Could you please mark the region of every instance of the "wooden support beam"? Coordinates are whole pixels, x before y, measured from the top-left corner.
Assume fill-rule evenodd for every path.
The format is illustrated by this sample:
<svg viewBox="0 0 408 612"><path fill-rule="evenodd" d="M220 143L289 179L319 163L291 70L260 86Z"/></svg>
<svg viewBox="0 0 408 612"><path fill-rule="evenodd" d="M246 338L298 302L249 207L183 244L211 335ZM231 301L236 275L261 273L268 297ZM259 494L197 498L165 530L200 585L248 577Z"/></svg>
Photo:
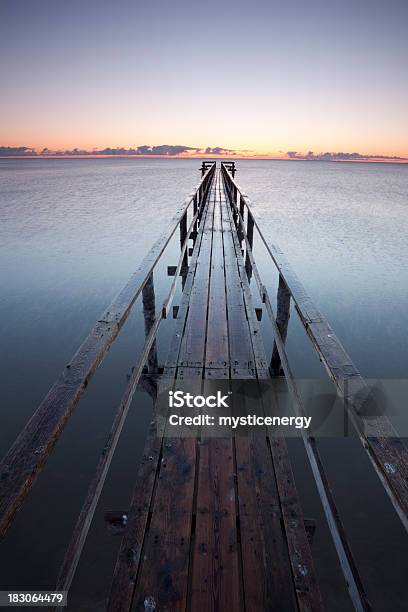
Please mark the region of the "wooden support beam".
<svg viewBox="0 0 408 612"><path fill-rule="evenodd" d="M258 321L261 321L262 319L262 315L263 311L262 308L255 308L255 313Z"/></svg>
<svg viewBox="0 0 408 612"><path fill-rule="evenodd" d="M276 323L280 333L283 343L285 344L287 336L288 325L290 316L290 306L291 294L281 274L279 276L279 282L277 296L277 316ZM273 376L279 376L282 372L281 363L279 353L276 342L276 340L274 340L270 366L270 371Z"/></svg>
<svg viewBox="0 0 408 612"><path fill-rule="evenodd" d="M155 297L153 277L153 271L147 281L142 291L143 317L144 315L145 335L147 339L150 332L156 321L155 301ZM156 340L154 339L147 358L148 373L156 372L158 364ZM164 307L164 318L166 318L166 309Z"/></svg>
<svg viewBox="0 0 408 612"><path fill-rule="evenodd" d="M249 245L252 251L253 242L254 220L252 215L248 214L247 220L247 224L246 233ZM247 251L245 262L245 267L249 281L251 279L252 271L251 262Z"/></svg>

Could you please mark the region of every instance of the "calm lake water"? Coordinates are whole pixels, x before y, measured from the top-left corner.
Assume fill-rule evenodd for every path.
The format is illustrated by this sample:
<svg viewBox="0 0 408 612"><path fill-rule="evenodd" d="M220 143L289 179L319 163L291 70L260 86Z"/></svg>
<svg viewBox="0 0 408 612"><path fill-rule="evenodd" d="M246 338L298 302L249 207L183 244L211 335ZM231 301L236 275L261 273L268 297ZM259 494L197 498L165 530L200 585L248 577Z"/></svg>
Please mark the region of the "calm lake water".
<svg viewBox="0 0 408 612"><path fill-rule="evenodd" d="M0 453L4 454L101 313L130 276L167 222L168 218L199 180L199 160L94 159L0 160L0 278L1 378ZM262 215L266 232L281 246L315 302L325 314L364 377L407 378L408 355L408 166L385 164L265 161L239 161L236 178ZM108 432L128 374L143 340L142 313L138 306L74 414L52 456L0 549L0 589L53 589L68 539ZM319 444L360 571L375 610L406 610L407 537L356 439L324 439ZM69 610L103 610L120 539L107 531L103 518L106 510L127 508L150 414L150 400L142 391L136 394L91 530L71 592ZM305 515L318 521L312 549L328 610L343 611L350 607L302 447L295 439L289 443ZM287 345L298 377L320 376L320 367L292 316ZM163 362L172 322L159 338L159 359ZM270 335L263 321L264 335L270 349ZM160 284L156 289L158 300L162 297Z"/></svg>

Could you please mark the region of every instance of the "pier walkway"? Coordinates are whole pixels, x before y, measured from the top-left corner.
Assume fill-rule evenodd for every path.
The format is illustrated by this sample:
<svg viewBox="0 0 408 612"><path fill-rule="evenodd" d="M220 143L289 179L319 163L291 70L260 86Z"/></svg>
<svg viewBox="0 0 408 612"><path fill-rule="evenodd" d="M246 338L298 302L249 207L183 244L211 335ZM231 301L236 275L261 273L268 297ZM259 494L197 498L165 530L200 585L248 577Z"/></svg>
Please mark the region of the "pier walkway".
<svg viewBox="0 0 408 612"><path fill-rule="evenodd" d="M284 377L295 415L305 414L285 348L290 313L295 312L346 408L367 454L405 528L408 524L408 465L406 449L385 416L366 418L361 410L369 390L323 315L317 310L281 252L262 234L262 224L246 195L235 182L235 163L203 162L201 182L183 204L129 282L100 319L0 464L0 534L4 535L44 465L76 404L121 328L138 296L143 298L146 341L130 377L77 522L56 584L59 590L70 588L113 455L135 391L144 377L152 381L154 398L162 387L187 381L202 392L209 381L222 381L223 389L240 380L264 381ZM170 611L315 611L324 609L311 551L309 522L303 514L284 438L271 432L215 438L196 431L194 436L171 437L158 427L158 415L154 412L137 474L131 504L121 528L121 543L107 603L108 611ZM351 600L356 610L371 610L314 438L306 431L301 431L305 449ZM155 302L154 271L170 242L179 235L180 257L177 266L168 266L169 294L160 309ZM253 241L261 241L278 276L277 313L255 262ZM159 328L172 315L176 319L166 363L158 364L155 344ZM275 338L271 357L267 359L259 323L261 314L269 318ZM172 305L178 283L183 284L178 306ZM263 309L255 308L255 294Z"/></svg>

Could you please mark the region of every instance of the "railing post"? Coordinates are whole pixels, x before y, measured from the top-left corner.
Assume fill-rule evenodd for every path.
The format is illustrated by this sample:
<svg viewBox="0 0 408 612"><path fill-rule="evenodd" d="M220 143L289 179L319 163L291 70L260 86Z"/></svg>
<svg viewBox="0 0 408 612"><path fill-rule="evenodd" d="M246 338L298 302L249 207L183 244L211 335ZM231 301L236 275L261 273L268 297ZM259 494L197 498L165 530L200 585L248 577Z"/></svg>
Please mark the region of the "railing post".
<svg viewBox="0 0 408 612"><path fill-rule="evenodd" d="M246 232L251 251L253 246L253 239L254 221L253 217L251 213L248 208L247 225ZM247 274L249 282L252 275L252 267L250 259L248 252L248 247L247 250L245 263L245 267Z"/></svg>
<svg viewBox="0 0 408 612"><path fill-rule="evenodd" d="M203 185L201 184L199 188L198 194L199 196L199 201L200 213L201 215L201 211L203 203Z"/></svg>
<svg viewBox="0 0 408 612"><path fill-rule="evenodd" d="M187 234L187 210L180 220L180 248L182 251ZM182 284L184 290L184 285L186 278L188 270L188 250L186 247L184 254L181 268Z"/></svg>
<svg viewBox="0 0 408 612"><path fill-rule="evenodd" d="M205 198L208 191L209 181L210 177L210 173L209 175L208 173L204 180L203 185L204 198Z"/></svg>
<svg viewBox="0 0 408 612"><path fill-rule="evenodd" d="M244 217L241 211L242 207L242 199L240 194L237 190L236 194L235 205L237 221L237 232L238 238L241 246L242 248L242 243L244 239L244 229L241 223L241 220L239 214L240 212L243 220ZM239 206L238 203L238 197L239 199Z"/></svg>
<svg viewBox="0 0 408 612"><path fill-rule="evenodd" d="M239 207L240 213L243 219L244 219L245 207L245 203L243 198L240 194L240 203Z"/></svg>
<svg viewBox="0 0 408 612"><path fill-rule="evenodd" d="M155 322L156 315L155 310L155 297L153 277L153 271L149 277L142 291L143 314L144 318L145 336L147 338L153 325ZM157 375L157 365L158 367L156 340L155 339L148 354L147 362L148 374Z"/></svg>
<svg viewBox="0 0 408 612"><path fill-rule="evenodd" d="M180 220L180 244L181 248L183 247L184 243L187 233L187 211L186 211Z"/></svg>
<svg viewBox="0 0 408 612"><path fill-rule="evenodd" d="M251 249L252 251L253 242L253 238L254 220L252 215L250 211L248 210L247 226L247 230L246 231L248 239Z"/></svg>
<svg viewBox="0 0 408 612"><path fill-rule="evenodd" d="M204 209L204 191L202 186L200 186L199 193L199 223L201 223L201 221Z"/></svg>
<svg viewBox="0 0 408 612"><path fill-rule="evenodd" d="M238 215L236 206L237 202L237 191L236 187L232 182L229 187L229 194L233 217L234 222L237 229L239 228L238 219Z"/></svg>
<svg viewBox="0 0 408 612"><path fill-rule="evenodd" d="M198 199L197 192L196 192L193 199L193 216L194 218L197 213L198 207ZM190 234L193 240L194 244L196 239L197 233L198 217L197 217L194 223L193 230L191 234Z"/></svg>
<svg viewBox="0 0 408 612"><path fill-rule="evenodd" d="M290 315L290 304L291 294L282 275L279 275L279 283L277 295L277 311L276 322L283 344L286 342L288 326ZM281 365L281 361L277 347L276 340L274 342L270 366L270 371L273 376L279 376L282 370Z"/></svg>

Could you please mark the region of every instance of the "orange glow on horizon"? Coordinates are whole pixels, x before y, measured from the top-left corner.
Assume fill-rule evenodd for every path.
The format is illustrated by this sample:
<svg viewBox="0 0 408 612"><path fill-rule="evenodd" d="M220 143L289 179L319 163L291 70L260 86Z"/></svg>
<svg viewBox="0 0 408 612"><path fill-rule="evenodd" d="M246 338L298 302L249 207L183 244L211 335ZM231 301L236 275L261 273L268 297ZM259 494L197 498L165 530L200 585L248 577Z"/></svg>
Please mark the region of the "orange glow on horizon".
<svg viewBox="0 0 408 612"><path fill-rule="evenodd" d="M249 147L241 145L236 147L208 147L212 149L221 149L220 153L210 152L206 153L207 146L182 145L164 145L160 144L146 145L150 148L157 147L184 147L188 150L175 154L148 154L127 152L130 150L134 151L141 145L89 146L84 145L44 146L29 146L17 144L13 141L0 142L0 147L18 148L23 146L34 153L6 155L0 154L0 158L58 158L123 157L156 158L207 159L211 158L220 159L259 159L303 161L309 159L315 161L326 154L326 161L373 162L408 163L408 151L374 148L332 146L328 148L319 147L281 147L277 150L271 150L265 147ZM108 148L113 150L124 149L122 153L99 153ZM183 142L182 137L177 142ZM47 153L42 152L47 149Z"/></svg>
<svg viewBox="0 0 408 612"><path fill-rule="evenodd" d="M311 150L316 157L327 152L336 155L339 151L344 155L358 154L358 159L345 159L340 161L379 161L408 162L408 150L404 150L399 147L356 147L345 147L340 145L322 146L282 146L273 150L263 146L250 146L239 143L235 146L219 146L224 151L218 154L213 152L205 153L207 146L199 146L192 144L185 144L183 138L172 140L181 144L166 146L184 146L192 149L174 155L168 154L162 155L125 153L107 154L98 153L106 148L117 149L137 149L138 145L91 145L81 144L37 145L27 144L28 139L20 144L9 138L0 142L0 147L16 148L24 146L36 153L33 157L114 157L127 157L202 158L224 158L229 157L239 159L303 159ZM297 152L297 158L288 156L289 151ZM160 143L146 146L152 147L165 146ZM29 157L29 153L24 155L13 155L13 157ZM45 147L50 153L41 155ZM11 157L11 155L4 155L0 153L0 157ZM78 149L78 154L73 153L74 149ZM164 143L169 139L163 139ZM85 151L85 156L81 153Z"/></svg>
<svg viewBox="0 0 408 612"><path fill-rule="evenodd" d="M295 158L284 155L270 155L264 154L242 155L238 153L233 155L229 154L205 154L203 152L190 154L184 153L176 155L157 155L153 154L149 155L135 154L100 154L96 153L80 154L59 154L11 155L0 155L0 159L96 159L119 158L146 159L216 159L257 160L293 161L321 161L351 163L389 163L408 164L408 157L396 156L375 157L375 156L354 158L346 159L337 158L329 159L319 159L318 155L313 159L309 159L305 156L299 156Z"/></svg>

